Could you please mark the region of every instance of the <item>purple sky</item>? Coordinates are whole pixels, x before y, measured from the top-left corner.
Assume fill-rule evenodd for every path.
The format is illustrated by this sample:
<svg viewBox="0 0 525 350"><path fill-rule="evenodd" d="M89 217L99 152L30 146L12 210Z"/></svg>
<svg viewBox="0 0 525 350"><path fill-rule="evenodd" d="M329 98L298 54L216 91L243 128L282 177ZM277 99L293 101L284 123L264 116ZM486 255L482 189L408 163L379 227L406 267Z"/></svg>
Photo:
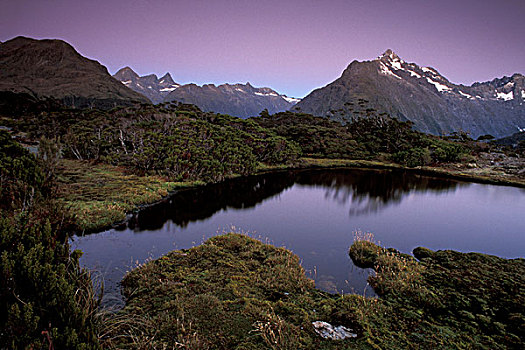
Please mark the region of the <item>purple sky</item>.
<svg viewBox="0 0 525 350"><path fill-rule="evenodd" d="M126 64L142 75L154 73L160 76L169 70L176 82L216 83L250 82L253 86L267 86L290 96L301 97L337 78L351 61L373 59L390 47L404 60L436 68L453 82L467 84L477 81L484 81L518 72L525 73L525 0L407 0L403 1L385 0L331 1L295 0L291 1L165 0L0 0L0 42L21 35L37 38L60 38L72 44L81 54L99 61L113 74Z"/></svg>

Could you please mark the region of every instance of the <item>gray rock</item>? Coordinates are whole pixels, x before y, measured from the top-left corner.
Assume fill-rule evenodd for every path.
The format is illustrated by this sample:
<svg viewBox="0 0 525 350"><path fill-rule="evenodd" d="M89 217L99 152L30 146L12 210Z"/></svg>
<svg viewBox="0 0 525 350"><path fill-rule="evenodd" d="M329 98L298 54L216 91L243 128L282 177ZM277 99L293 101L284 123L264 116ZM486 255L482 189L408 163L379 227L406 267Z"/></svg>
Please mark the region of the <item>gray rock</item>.
<svg viewBox="0 0 525 350"><path fill-rule="evenodd" d="M353 330L343 326L339 326L335 327L328 323L323 321L313 321L312 324L316 333L322 337L326 339L338 340L342 340L348 338L353 338L357 337L357 333L353 333Z"/></svg>

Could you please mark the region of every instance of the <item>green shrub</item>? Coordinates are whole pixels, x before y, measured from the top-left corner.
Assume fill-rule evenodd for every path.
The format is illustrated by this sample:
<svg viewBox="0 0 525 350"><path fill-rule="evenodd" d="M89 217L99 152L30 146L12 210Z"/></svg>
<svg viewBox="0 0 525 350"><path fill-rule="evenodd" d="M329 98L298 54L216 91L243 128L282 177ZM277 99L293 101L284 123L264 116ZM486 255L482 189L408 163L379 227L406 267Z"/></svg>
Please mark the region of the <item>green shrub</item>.
<svg viewBox="0 0 525 350"><path fill-rule="evenodd" d="M0 176L2 183L2 203L0 213L0 344L10 349L41 348L44 333L49 335L55 349L87 349L98 348L97 327L95 312L98 302L95 297L90 274L79 266L80 251L71 253L66 235L60 232L55 224L56 217L62 217L60 209L50 197L51 190L45 187L46 177L33 156L9 137L5 132L0 132Z"/></svg>
<svg viewBox="0 0 525 350"><path fill-rule="evenodd" d="M422 166L430 164L431 158L430 152L428 148L423 148L417 147L415 148L395 153L393 156L393 160L401 164L411 167Z"/></svg>

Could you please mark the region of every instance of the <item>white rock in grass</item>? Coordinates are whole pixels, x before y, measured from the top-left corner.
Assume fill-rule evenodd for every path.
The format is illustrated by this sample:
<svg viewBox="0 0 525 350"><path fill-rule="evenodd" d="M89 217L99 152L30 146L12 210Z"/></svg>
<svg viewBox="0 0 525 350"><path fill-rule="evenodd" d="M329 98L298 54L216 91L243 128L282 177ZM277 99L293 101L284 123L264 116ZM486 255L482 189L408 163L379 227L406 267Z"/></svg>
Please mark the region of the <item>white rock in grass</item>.
<svg viewBox="0 0 525 350"><path fill-rule="evenodd" d="M313 321L312 324L317 334L326 339L338 340L342 340L348 338L353 338L357 337L357 334L352 332L354 331L343 326L339 326L335 327L328 323L323 321Z"/></svg>

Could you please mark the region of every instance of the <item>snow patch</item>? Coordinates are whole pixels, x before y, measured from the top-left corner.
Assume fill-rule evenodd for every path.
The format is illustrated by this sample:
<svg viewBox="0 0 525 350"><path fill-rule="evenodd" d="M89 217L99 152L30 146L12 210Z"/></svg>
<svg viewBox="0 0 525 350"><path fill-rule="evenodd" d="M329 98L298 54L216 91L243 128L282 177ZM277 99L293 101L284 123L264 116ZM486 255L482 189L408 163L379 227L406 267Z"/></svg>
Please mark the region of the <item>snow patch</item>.
<svg viewBox="0 0 525 350"><path fill-rule="evenodd" d="M247 92L239 88L235 88L235 90L241 92L245 93Z"/></svg>
<svg viewBox="0 0 525 350"><path fill-rule="evenodd" d="M474 97L459 90L459 93L463 96L469 99L475 99Z"/></svg>
<svg viewBox="0 0 525 350"><path fill-rule="evenodd" d="M382 74L389 75L393 76L399 79L403 79L402 78L395 74L390 70L388 68L383 62L380 62L380 71Z"/></svg>
<svg viewBox="0 0 525 350"><path fill-rule="evenodd" d="M401 65L401 64L400 60L394 60L391 62L390 63L392 67L393 68L397 70L404 70Z"/></svg>
<svg viewBox="0 0 525 350"><path fill-rule="evenodd" d="M409 72L411 76L413 76L417 78L422 78L420 77L422 76L417 73L413 71L409 70L407 71Z"/></svg>
<svg viewBox="0 0 525 350"><path fill-rule="evenodd" d="M132 83L132 81L130 80L126 81L122 81L121 83L125 85L128 85Z"/></svg>
<svg viewBox="0 0 525 350"><path fill-rule="evenodd" d="M439 92L452 91L450 90L452 89L447 86L434 81L428 77L426 78L429 83L434 85L438 91Z"/></svg>
<svg viewBox="0 0 525 350"><path fill-rule="evenodd" d="M270 93L265 93L255 92L253 93L259 96L280 96L277 94L272 92Z"/></svg>
<svg viewBox="0 0 525 350"><path fill-rule="evenodd" d="M522 99L524 99L525 101L525 90L522 90L521 93Z"/></svg>
<svg viewBox="0 0 525 350"><path fill-rule="evenodd" d="M437 73L434 69L427 67L421 67L421 69L423 72L428 73L437 74Z"/></svg>
<svg viewBox="0 0 525 350"><path fill-rule="evenodd" d="M503 86L505 87L503 88L509 89L513 87L514 86L514 82L509 82Z"/></svg>
<svg viewBox="0 0 525 350"><path fill-rule="evenodd" d="M518 125L517 128L519 131L520 132L525 132L525 128L520 128Z"/></svg>
<svg viewBox="0 0 525 350"><path fill-rule="evenodd" d="M506 101L512 100L514 97L513 98L513 93L511 90L509 93L497 92L496 94L496 98L499 99Z"/></svg>
<svg viewBox="0 0 525 350"><path fill-rule="evenodd" d="M301 101L301 99L296 98L288 97L285 95L281 95L282 98L288 102L291 103L295 104Z"/></svg>
<svg viewBox="0 0 525 350"><path fill-rule="evenodd" d="M177 87L165 88L160 89L159 91L164 92L170 92L176 90L178 86Z"/></svg>

